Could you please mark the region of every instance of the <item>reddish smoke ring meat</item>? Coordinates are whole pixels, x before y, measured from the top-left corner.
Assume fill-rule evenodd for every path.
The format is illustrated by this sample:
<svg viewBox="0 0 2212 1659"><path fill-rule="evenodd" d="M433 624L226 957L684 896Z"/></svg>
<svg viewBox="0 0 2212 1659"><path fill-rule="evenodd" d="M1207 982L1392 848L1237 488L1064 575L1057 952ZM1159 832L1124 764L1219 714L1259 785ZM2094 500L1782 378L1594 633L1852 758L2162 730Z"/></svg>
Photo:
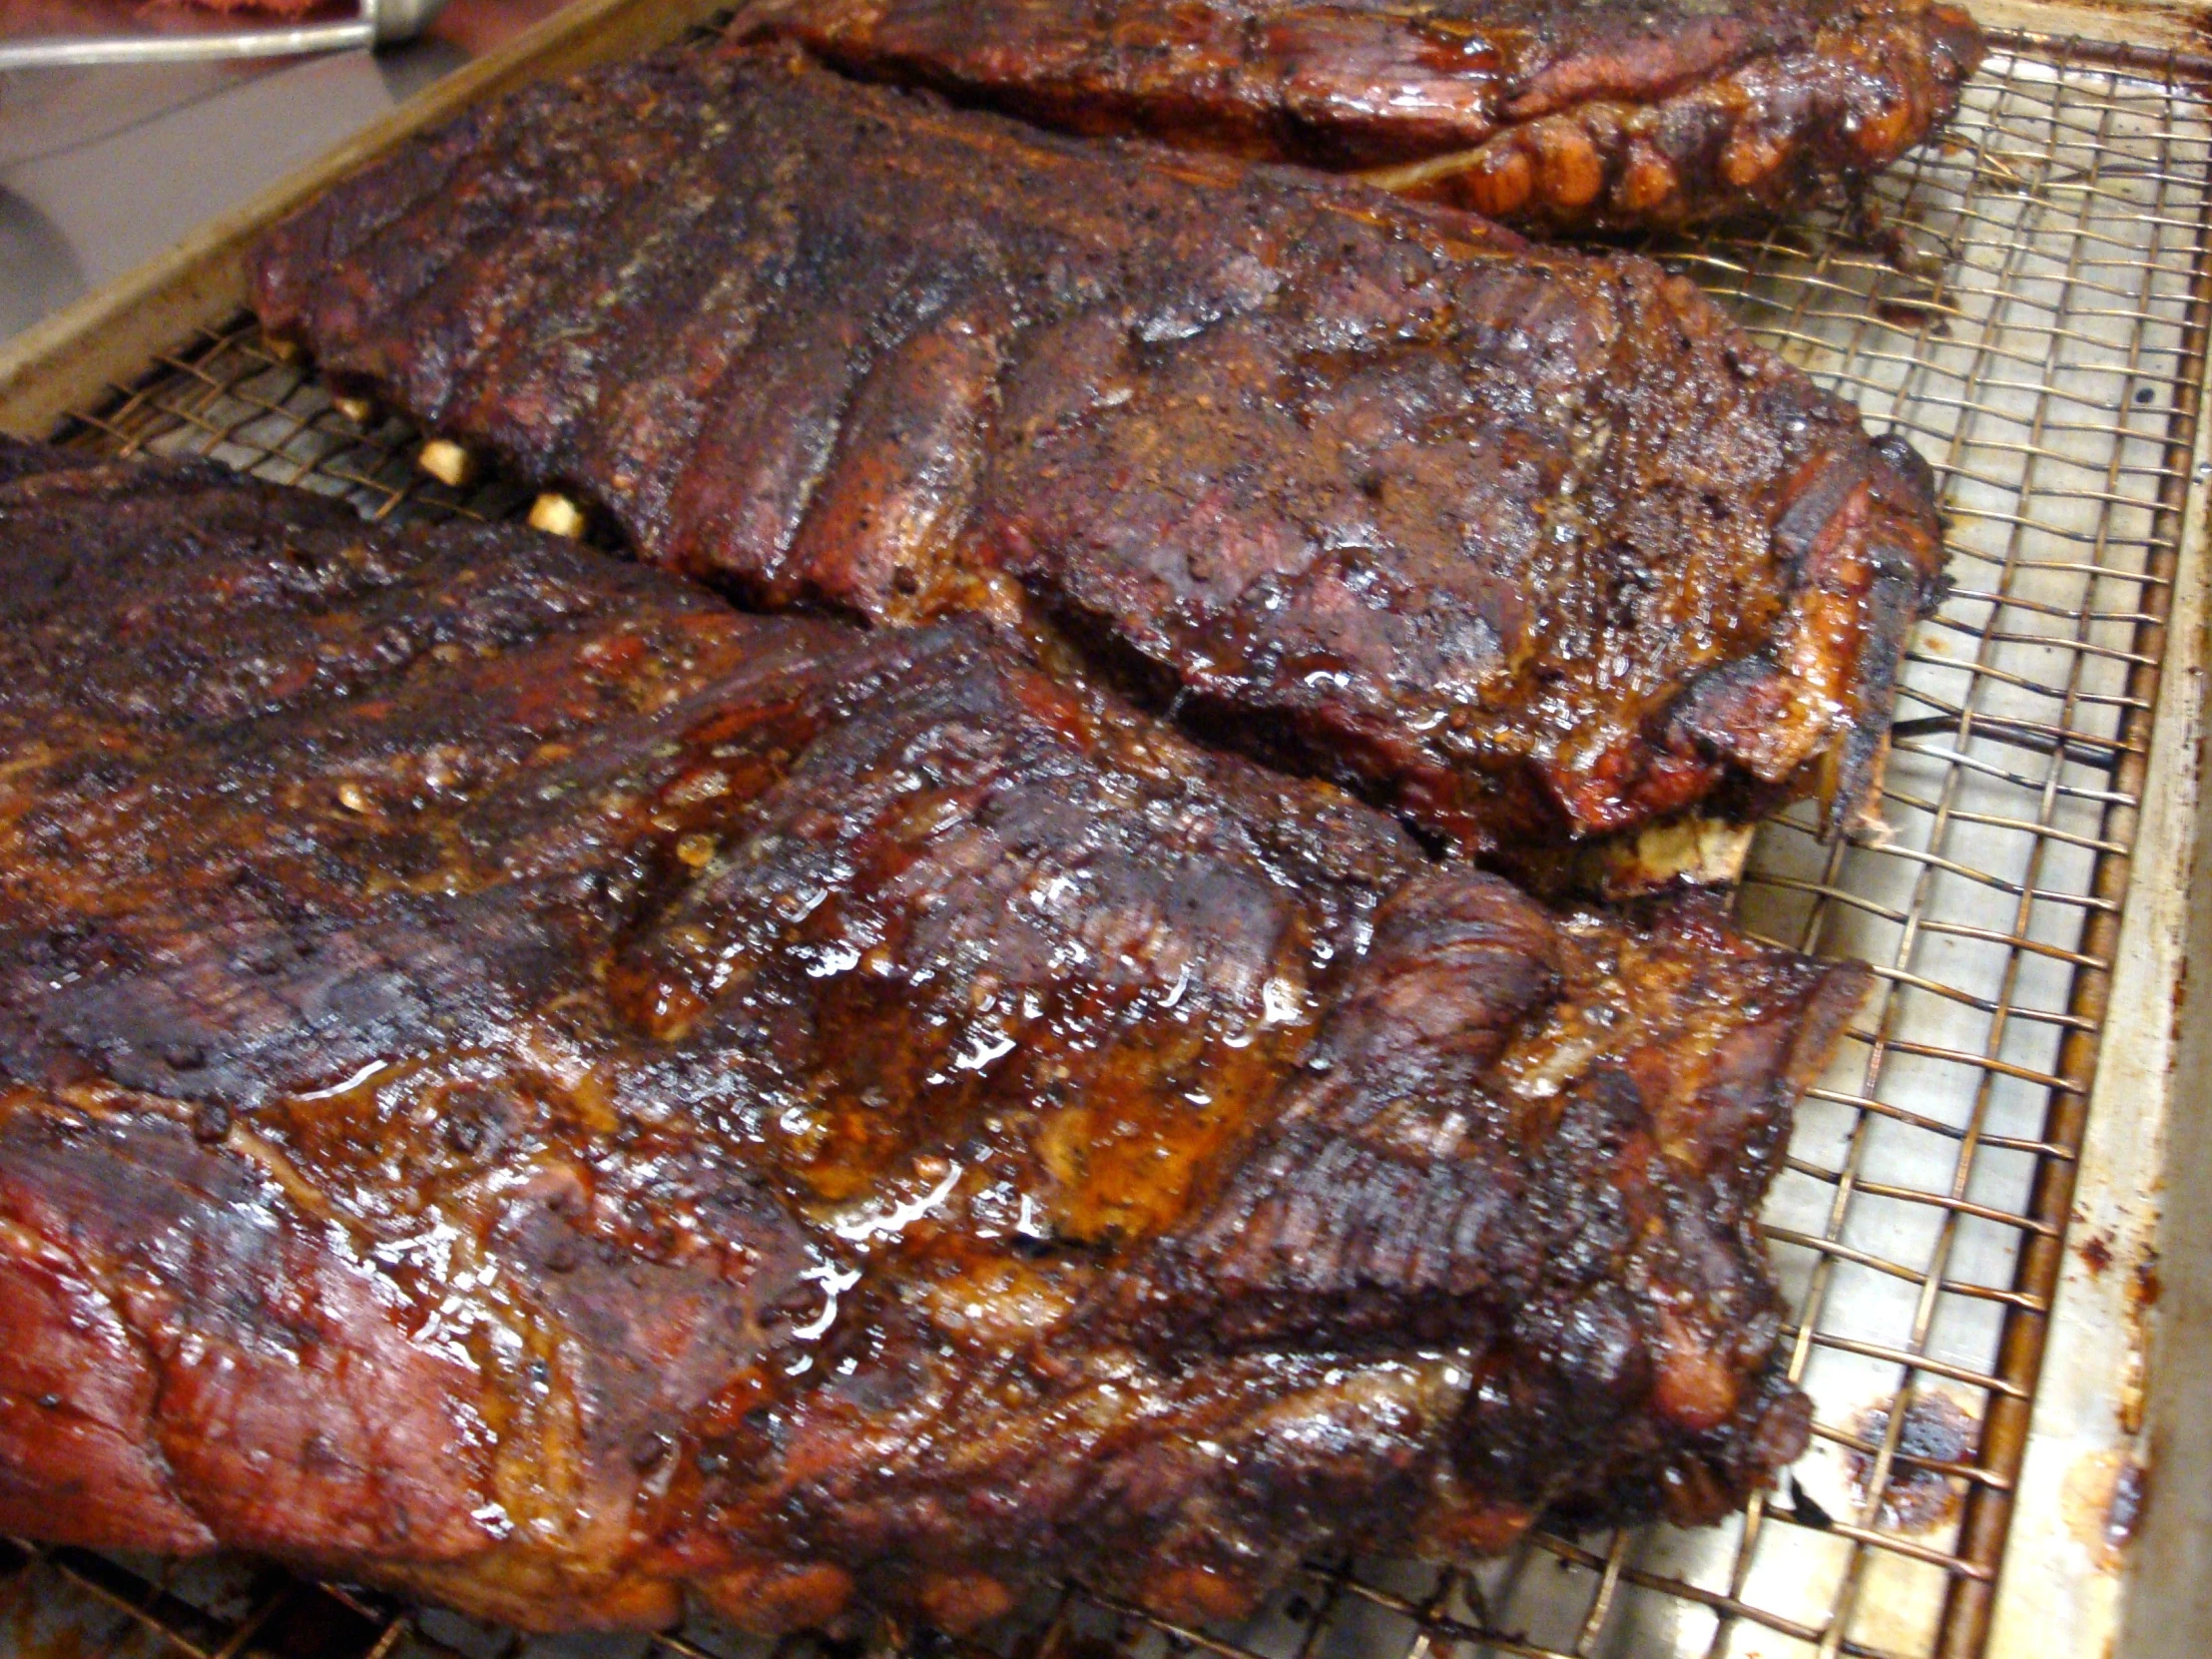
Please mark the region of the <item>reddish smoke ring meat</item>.
<svg viewBox="0 0 2212 1659"><path fill-rule="evenodd" d="M1491 876L1430 864L1390 821L1335 792L1204 753L1111 700L1050 680L971 620L873 636L818 620L746 618L677 580L508 528L368 529L340 507L195 464L101 465L4 443L0 452L0 1531L106 1547L255 1550L536 1627L664 1624L691 1595L760 1630L839 1621L869 1602L961 1627L1002 1611L1029 1574L1071 1571L1181 1619L1240 1613L1311 1548L1497 1550L1546 1509L1586 1521L1722 1515L1802 1448L1807 1408L1779 1372L1777 1302L1750 1219L1786 1138L1791 1105L1866 979L1741 937L1704 895L1611 912L1546 910Z"/></svg>
<svg viewBox="0 0 2212 1659"><path fill-rule="evenodd" d="M1552 231L1634 230L1793 210L1829 200L1892 163L1944 126L1985 47L1964 9L1918 0L752 0L731 27L735 39L793 38L852 74L933 88L1074 133L1143 135L1252 158L1373 171L1380 181L1520 225Z"/></svg>
<svg viewBox="0 0 2212 1659"><path fill-rule="evenodd" d="M678 52L531 90L418 141L285 222L256 255L256 301L270 330L309 345L327 375L386 396L432 431L489 448L529 479L580 494L650 562L711 580L756 606L826 608L883 624L1029 601L1208 735L1349 785L1469 847L1513 859L1699 812L1742 818L1788 794L1821 794L1842 824L1872 818L1905 630L1935 595L1941 550L1928 471L1900 440L1871 441L1854 410L1745 337L1689 284L1643 260L1542 252L1474 217L1288 169L1065 139L842 79L790 54Z"/></svg>

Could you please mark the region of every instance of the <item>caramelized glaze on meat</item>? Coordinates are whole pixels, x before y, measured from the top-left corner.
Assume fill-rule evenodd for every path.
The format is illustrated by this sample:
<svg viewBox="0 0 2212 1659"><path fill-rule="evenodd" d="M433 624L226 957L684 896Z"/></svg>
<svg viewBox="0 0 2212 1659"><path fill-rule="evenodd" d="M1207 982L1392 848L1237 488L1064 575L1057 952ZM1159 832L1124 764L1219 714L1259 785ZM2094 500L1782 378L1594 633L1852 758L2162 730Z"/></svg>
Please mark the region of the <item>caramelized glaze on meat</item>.
<svg viewBox="0 0 2212 1659"><path fill-rule="evenodd" d="M1398 187L1521 225L1553 231L1629 230L1804 208L1888 166L1947 123L1984 46L1963 8L1915 0L751 0L731 27L738 39L795 39L849 73L931 87L1074 133L1146 135L1198 148L1341 169L1377 169Z"/></svg>
<svg viewBox="0 0 2212 1659"><path fill-rule="evenodd" d="M1478 850L1557 846L1693 810L1735 812L1789 790L1825 794L1846 821L1870 811L1904 630L1934 590L1940 549L1926 469L1900 441L1871 442L1855 412L1745 337L1687 283L1642 261L1537 253L1475 218L1285 170L1036 136L1008 122L849 82L785 55L676 53L533 90L411 145L280 226L257 255L257 301L270 328L310 343L328 373L372 385L435 430L490 446L528 477L579 491L651 562L714 580L754 605L823 607L883 623L1009 603L1008 580L1208 735L1351 785Z"/></svg>
<svg viewBox="0 0 2212 1659"><path fill-rule="evenodd" d="M1720 1516L1803 1446L1806 1405L1778 1371L1776 1302L1750 1222L1802 1087L1865 979L1741 937L1703 895L1610 912L1547 910L1490 875L1428 863L1389 820L1336 792L1207 754L1111 700L1051 680L972 620L870 635L823 621L744 617L678 580L509 529L372 530L339 507L187 464L95 465L0 449L0 1531L109 1547L258 1550L533 1626L663 1624L689 1594L761 1630L833 1622L868 1601L960 1627L1002 1611L1028 1574L1073 1571L1178 1618L1237 1614L1313 1547L1500 1549L1549 1506L1585 1519Z"/></svg>

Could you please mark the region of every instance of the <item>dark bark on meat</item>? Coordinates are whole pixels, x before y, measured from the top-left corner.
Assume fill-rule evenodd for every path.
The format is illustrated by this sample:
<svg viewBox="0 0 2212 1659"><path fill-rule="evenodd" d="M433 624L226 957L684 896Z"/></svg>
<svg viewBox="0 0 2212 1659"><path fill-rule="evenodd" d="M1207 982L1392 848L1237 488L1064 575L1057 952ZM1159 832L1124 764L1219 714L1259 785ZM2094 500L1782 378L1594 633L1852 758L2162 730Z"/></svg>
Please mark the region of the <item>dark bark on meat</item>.
<svg viewBox="0 0 2212 1659"><path fill-rule="evenodd" d="M646 561L709 579L754 605L823 607L882 623L1018 605L1018 590L1208 735L1349 785L1470 847L1515 857L1697 811L1739 815L1784 793L1822 793L1848 822L1870 812L1904 630L1933 593L1940 556L1927 469L1901 444L1871 442L1853 410L1744 337L1686 282L1643 261L1539 253L1476 218L1290 170L1056 138L837 77L792 56L731 51L669 55L533 90L414 144L279 227L257 256L257 303L272 330L307 341L337 380L370 384L433 430L493 448L528 478L576 491L615 522Z"/></svg>
<svg viewBox="0 0 2212 1659"><path fill-rule="evenodd" d="M1578 232L1660 228L1832 202L1941 129L1984 51L1980 33L1964 9L1918 0L752 0L731 26L735 39L794 39L850 74L928 87L1077 134L1137 134L1242 157L1375 172L1395 187L1539 230Z"/></svg>
<svg viewBox="0 0 2212 1659"><path fill-rule="evenodd" d="M1178 1618L1239 1613L1313 1547L1499 1549L1551 1505L1589 1521L1724 1513L1802 1448L1806 1405L1778 1372L1776 1301L1750 1221L1803 1087L1866 980L1739 936L1705 896L1610 912L1546 910L1492 876L1429 864L1389 820L1338 793L1204 753L1113 701L1051 680L972 620L870 635L829 622L745 617L680 581L509 528L369 529L335 506L180 464L74 466L0 447L0 1531L101 1546L255 1549L535 1626L663 1624L691 1594L760 1629L827 1622L867 1600L960 1626L997 1613L1026 1574L1072 1571Z"/></svg>

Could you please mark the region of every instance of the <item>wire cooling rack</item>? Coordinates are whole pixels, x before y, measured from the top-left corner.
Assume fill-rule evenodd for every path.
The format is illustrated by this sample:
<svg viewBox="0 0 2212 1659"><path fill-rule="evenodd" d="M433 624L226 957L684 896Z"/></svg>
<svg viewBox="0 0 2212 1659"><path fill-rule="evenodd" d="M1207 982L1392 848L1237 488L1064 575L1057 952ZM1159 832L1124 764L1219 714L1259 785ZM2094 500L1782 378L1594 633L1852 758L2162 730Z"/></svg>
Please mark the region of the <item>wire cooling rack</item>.
<svg viewBox="0 0 2212 1659"><path fill-rule="evenodd" d="M889 1630L873 1658L1152 1659L1200 1648L1220 1659L1419 1659L1976 1655L1982 1651L2064 1236L2139 805L2205 360L2212 110L2196 65L2014 36L1971 86L1951 135L1883 180L1862 207L1817 223L1649 249L1715 291L1754 332L1912 438L1943 477L1953 589L1912 648L1887 792L1888 842L1825 846L1798 813L1762 830L1740 907L1747 926L1796 946L1873 962L1880 994L1806 1105L1765 1225L1791 1305L1790 1365L1819 1407L1815 1446L1782 1487L1721 1528L1535 1537L1515 1555L1471 1571L1360 1560L1317 1562L1260 1617L1235 1630L1180 1630L1062 1586L980 1642ZM241 1562L166 1564L22 1547L0 1560L0 1659L738 1659L770 1650L708 1624L657 1637L532 1640ZM64 428L88 449L211 453L271 479L348 495L371 514L518 516L530 498L496 477L465 492L431 481L413 465L420 434L332 398L238 319L212 330ZM826 1646L810 1637L781 1644L780 1659Z"/></svg>

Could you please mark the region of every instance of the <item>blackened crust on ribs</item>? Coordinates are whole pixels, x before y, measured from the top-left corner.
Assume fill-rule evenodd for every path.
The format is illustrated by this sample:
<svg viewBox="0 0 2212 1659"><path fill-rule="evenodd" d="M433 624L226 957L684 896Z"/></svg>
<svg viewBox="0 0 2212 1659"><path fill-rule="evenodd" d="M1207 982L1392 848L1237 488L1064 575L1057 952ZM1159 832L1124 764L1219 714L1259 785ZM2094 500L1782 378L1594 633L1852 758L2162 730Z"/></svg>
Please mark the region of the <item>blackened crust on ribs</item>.
<svg viewBox="0 0 2212 1659"><path fill-rule="evenodd" d="M1390 820L1334 791L1203 752L1118 704L1049 679L971 619L897 632L739 614L678 580L510 529L371 530L335 506L172 464L80 466L0 448L0 1531L97 1546L257 1550L535 1626L665 1624L692 1596L762 1630L835 1622L870 1601L958 1627L994 1615L1030 1574L1072 1572L1179 1619L1238 1614L1314 1548L1501 1549L1551 1505L1594 1523L1653 1512L1704 1520L1739 1504L1805 1443L1805 1403L1778 1373L1776 1304L1749 1219L1787 1131L1790 1103L1864 986L1864 974L1746 941L1707 899L1612 912L1547 910L1492 876L1429 864Z"/></svg>
<svg viewBox="0 0 2212 1659"><path fill-rule="evenodd" d="M308 342L332 377L371 385L433 429L494 450L530 479L578 492L619 525L646 561L712 580L754 606L825 608L881 623L1017 604L1017 588L1103 656L1135 663L1196 727L1346 785L1479 850L1556 847L1692 811L1735 813L1792 793L1824 792L1848 823L1872 810L1865 756L1879 754L1903 632L1934 591L1939 536L1925 468L1870 441L1853 410L1747 339L1688 283L1641 260L1538 253L1476 218L1295 171L1058 138L835 76L790 53L676 53L534 89L402 151L280 226L257 255L256 300L270 329Z"/></svg>
<svg viewBox="0 0 2212 1659"><path fill-rule="evenodd" d="M850 74L920 86L1078 134L1136 134L1253 159L1372 171L1396 187L1538 230L1578 232L1664 228L1829 203L1942 129L1984 52L1981 34L1963 8L1914 0L751 0L731 26L735 39L794 39Z"/></svg>

